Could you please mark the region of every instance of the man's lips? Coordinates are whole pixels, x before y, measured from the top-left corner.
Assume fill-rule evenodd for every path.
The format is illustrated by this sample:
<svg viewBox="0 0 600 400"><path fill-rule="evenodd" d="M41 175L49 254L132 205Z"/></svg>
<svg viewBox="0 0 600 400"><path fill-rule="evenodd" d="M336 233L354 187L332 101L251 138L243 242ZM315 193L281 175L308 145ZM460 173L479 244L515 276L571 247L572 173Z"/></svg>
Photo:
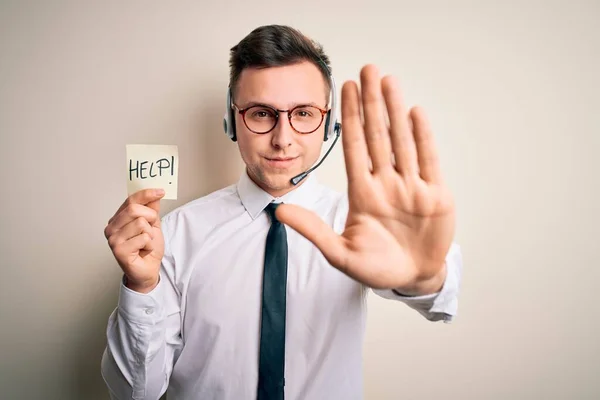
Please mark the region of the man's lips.
<svg viewBox="0 0 600 400"><path fill-rule="evenodd" d="M275 157L271 158L269 157L265 157L266 161L267 159L267 164L274 167L282 168L290 166L298 157Z"/></svg>
<svg viewBox="0 0 600 400"><path fill-rule="evenodd" d="M285 161L292 160L298 157L264 157L268 159L268 160L275 161Z"/></svg>

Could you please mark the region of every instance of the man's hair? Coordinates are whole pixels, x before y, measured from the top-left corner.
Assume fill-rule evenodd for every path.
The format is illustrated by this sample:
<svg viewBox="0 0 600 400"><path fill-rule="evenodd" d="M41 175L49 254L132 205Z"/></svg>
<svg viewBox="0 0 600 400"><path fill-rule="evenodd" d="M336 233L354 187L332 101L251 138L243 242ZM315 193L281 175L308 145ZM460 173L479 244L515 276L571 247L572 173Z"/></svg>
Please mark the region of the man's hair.
<svg viewBox="0 0 600 400"><path fill-rule="evenodd" d="M229 85L234 96L242 70L249 68L264 68L291 65L304 61L309 61L319 68L324 78L328 92L331 88L329 79L330 69L329 57L324 52L322 46L295 29L288 26L278 25L268 25L256 28L230 50L230 81Z"/></svg>

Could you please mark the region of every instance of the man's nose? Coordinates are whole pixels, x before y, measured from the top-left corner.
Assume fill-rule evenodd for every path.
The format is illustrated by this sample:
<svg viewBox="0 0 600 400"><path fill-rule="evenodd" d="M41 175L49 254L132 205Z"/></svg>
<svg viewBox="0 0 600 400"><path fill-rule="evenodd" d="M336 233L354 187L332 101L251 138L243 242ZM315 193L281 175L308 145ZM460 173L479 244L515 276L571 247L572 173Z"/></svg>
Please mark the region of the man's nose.
<svg viewBox="0 0 600 400"><path fill-rule="evenodd" d="M291 146L295 132L291 126L288 117L287 113L281 113L279 117L276 125L272 132L272 146L280 148L285 148Z"/></svg>

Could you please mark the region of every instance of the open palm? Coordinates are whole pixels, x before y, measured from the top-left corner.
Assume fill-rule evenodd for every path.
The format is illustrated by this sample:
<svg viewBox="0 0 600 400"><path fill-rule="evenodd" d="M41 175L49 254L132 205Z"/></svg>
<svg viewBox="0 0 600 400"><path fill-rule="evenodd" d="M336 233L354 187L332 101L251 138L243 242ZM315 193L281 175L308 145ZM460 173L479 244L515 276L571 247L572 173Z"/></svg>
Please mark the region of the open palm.
<svg viewBox="0 0 600 400"><path fill-rule="evenodd" d="M277 218L303 235L318 247L330 264L355 279L372 288L394 288L409 293L420 287L428 287L423 282L439 282L444 270L444 260L452 242L454 231L454 206L451 193L443 183L432 133L423 111L417 107L407 111L395 79L389 76L381 79L375 66L367 65L361 70L361 93L354 81L346 82L342 89L342 105L343 147L348 180L349 211L344 232L340 236L315 214L298 206L283 204L277 210Z"/></svg>

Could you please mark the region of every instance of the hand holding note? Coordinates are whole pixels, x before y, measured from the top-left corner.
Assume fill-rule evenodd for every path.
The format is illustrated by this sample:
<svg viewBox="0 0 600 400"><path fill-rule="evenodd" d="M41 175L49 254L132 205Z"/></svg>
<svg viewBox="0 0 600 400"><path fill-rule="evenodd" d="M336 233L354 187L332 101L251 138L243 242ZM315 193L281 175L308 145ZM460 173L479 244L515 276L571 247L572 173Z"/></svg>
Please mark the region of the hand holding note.
<svg viewBox="0 0 600 400"><path fill-rule="evenodd" d="M127 278L127 287L137 292L148 293L158 284L160 267L164 251L164 239L160 224L160 199L165 195L153 189L146 189L137 192L128 197L109 221L104 231L105 236L116 259Z"/></svg>
<svg viewBox="0 0 600 400"><path fill-rule="evenodd" d="M127 287L137 292L148 293L158 285L160 267L164 251L164 239L160 224L160 199L177 199L178 146L150 145L127 145L127 179L128 197L109 221L104 231L105 236L116 260L125 274Z"/></svg>

